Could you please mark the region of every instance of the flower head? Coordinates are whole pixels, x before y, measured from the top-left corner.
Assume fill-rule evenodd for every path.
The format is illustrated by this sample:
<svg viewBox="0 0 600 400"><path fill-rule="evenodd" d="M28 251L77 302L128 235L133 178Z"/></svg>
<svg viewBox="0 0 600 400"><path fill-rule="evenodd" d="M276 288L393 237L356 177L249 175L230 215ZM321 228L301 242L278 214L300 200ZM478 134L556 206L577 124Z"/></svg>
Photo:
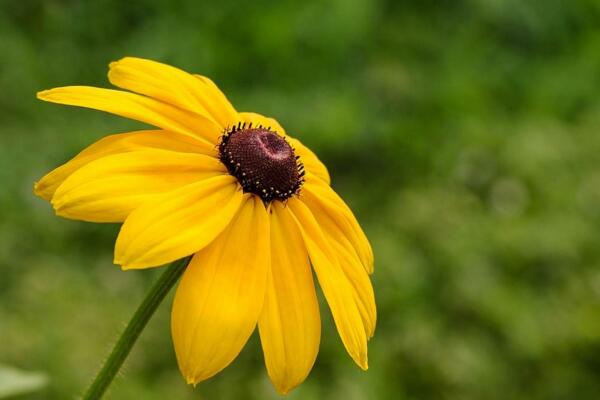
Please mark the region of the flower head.
<svg viewBox="0 0 600 400"><path fill-rule="evenodd" d="M172 336L179 366L188 383L195 384L216 374L234 360L258 324L268 374L278 392L286 393L304 380L315 362L320 340L320 317L311 266L317 277L346 350L361 368L367 369L367 342L375 330L376 310L369 275L374 267L371 246L349 208L330 186L329 172L316 156L298 140L288 135L276 120L254 113L238 112L210 79L153 61L129 57L110 64L109 81L124 91L78 86L56 88L38 93L38 98L50 102L92 108L147 123L157 128L106 136L36 182L35 194L51 202L58 216L86 221L123 223L115 245L115 263L128 270L159 266L193 254L177 290L172 311Z"/></svg>

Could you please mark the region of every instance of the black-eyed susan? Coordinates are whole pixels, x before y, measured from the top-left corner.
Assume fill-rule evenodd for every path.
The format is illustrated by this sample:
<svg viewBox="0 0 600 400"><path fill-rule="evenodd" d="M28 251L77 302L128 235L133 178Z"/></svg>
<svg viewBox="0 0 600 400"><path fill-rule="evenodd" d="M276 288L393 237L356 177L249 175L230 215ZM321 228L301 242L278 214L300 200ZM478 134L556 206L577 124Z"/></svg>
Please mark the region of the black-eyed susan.
<svg viewBox="0 0 600 400"><path fill-rule="evenodd" d="M373 254L368 241L350 209L331 188L328 171L312 151L286 133L276 120L253 113L237 111L212 81L157 62L136 58L126 58L110 64L109 81L123 91L81 86L61 87L37 93L40 100L101 110L147 123L159 129L110 135L93 144L70 161L46 175L35 186L35 193L51 202L58 216L86 221L123 223L115 245L115 263L128 270L155 267L193 255L177 289L172 312L172 336L179 366L188 383L195 384L218 373L236 358L257 324L269 376L279 393L286 393L305 379L316 359L320 341L320 316L311 267L315 272L346 350L360 367L367 370L367 342L375 330L376 308L369 276L373 267Z"/></svg>

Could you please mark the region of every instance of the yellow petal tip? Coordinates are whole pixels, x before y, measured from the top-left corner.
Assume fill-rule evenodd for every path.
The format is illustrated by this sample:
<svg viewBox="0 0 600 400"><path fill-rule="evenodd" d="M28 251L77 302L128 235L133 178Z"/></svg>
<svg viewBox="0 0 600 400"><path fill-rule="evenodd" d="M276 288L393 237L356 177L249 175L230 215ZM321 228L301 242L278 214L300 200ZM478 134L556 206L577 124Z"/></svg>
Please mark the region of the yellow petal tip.
<svg viewBox="0 0 600 400"><path fill-rule="evenodd" d="M122 59L115 61L110 62L108 66L109 67L107 75L110 82L113 83L112 81L115 73L116 73L115 70L120 66L125 59L123 57Z"/></svg>
<svg viewBox="0 0 600 400"><path fill-rule="evenodd" d="M53 196L53 198L49 200L54 210L57 215L62 216L62 214L64 214L66 202L61 197L57 198L57 196Z"/></svg>
<svg viewBox="0 0 600 400"><path fill-rule="evenodd" d="M192 376L188 376L184 379L186 379L186 383L193 386L195 389L199 382Z"/></svg>
<svg viewBox="0 0 600 400"><path fill-rule="evenodd" d="M33 193L37 196L45 200L50 201L51 197L45 191L44 185L40 184L39 180L38 182L33 183Z"/></svg>
<svg viewBox="0 0 600 400"><path fill-rule="evenodd" d="M127 265L128 266L124 259L120 256L114 255L113 260L113 264L117 265L118 266L122 269L127 269Z"/></svg>
<svg viewBox="0 0 600 400"><path fill-rule="evenodd" d="M286 388L288 389L275 387L277 393L282 396L287 396L291 388Z"/></svg>
<svg viewBox="0 0 600 400"><path fill-rule="evenodd" d="M286 396L302 382L303 381L295 383L291 384L289 383L291 382L284 383L280 382L276 383L272 380L273 385L277 393L282 396Z"/></svg>
<svg viewBox="0 0 600 400"><path fill-rule="evenodd" d="M53 207L55 215L61 217L68 218L68 217L61 208L57 207L53 204L51 203Z"/></svg>
<svg viewBox="0 0 600 400"><path fill-rule="evenodd" d="M113 264L117 265L123 271L134 269L131 264L120 258L116 258L113 260Z"/></svg>
<svg viewBox="0 0 600 400"><path fill-rule="evenodd" d="M305 377L299 380L278 380L271 377L271 381L277 393L283 396L288 395L291 391L297 387L304 381Z"/></svg>
<svg viewBox="0 0 600 400"><path fill-rule="evenodd" d="M365 357L358 365L363 371L367 371L368 369L368 361Z"/></svg>
<svg viewBox="0 0 600 400"><path fill-rule="evenodd" d="M40 91L36 93L36 98L42 100L47 100L49 93L53 90L49 89L51 90L46 90Z"/></svg>
<svg viewBox="0 0 600 400"><path fill-rule="evenodd" d="M361 353L363 354L359 354L355 357L352 357L356 364L358 366L364 371L368 371L368 357L366 353Z"/></svg>

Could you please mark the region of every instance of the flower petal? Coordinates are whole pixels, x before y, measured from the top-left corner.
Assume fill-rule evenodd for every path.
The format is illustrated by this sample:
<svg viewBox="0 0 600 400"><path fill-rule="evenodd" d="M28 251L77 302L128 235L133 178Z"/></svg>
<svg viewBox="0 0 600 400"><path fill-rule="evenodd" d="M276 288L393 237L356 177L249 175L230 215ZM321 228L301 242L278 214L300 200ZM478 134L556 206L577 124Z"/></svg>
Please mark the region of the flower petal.
<svg viewBox="0 0 600 400"><path fill-rule="evenodd" d="M217 152L214 146L208 144L204 141L198 141L186 135L159 130L143 130L106 136L89 146L68 162L50 172L35 184L34 190L37 195L49 201L60 184L74 172L83 166L99 158L114 154L151 149L162 149L185 153L199 153L217 157Z"/></svg>
<svg viewBox="0 0 600 400"><path fill-rule="evenodd" d="M337 256L340 265L348 281L352 287L356 304L361 315L366 334L368 338L372 337L374 333L377 318L374 294L372 286L367 271L363 266L356 252L354 247L348 239L348 235L336 222L334 217L335 211L330 210L319 198L314 196L308 189L302 193L301 199L308 207L315 218L319 223L324 235Z"/></svg>
<svg viewBox="0 0 600 400"><path fill-rule="evenodd" d="M244 203L226 230L209 245L196 254L185 272L177 290L173 305L172 316L172 335L178 362L181 371L188 383L195 384L211 377L231 363L239 353L254 329L263 304L267 274L269 269L270 256L269 245L269 220L264 206L258 196L244 195Z"/></svg>
<svg viewBox="0 0 600 400"><path fill-rule="evenodd" d="M320 323L319 308L307 252L293 216L280 202L273 202L271 206L271 264L264 305L258 323L267 370L275 387L280 394L285 394L304 381L313 366L318 352L320 339Z"/></svg>
<svg viewBox="0 0 600 400"><path fill-rule="evenodd" d="M237 112L225 95L211 79L205 76L194 74L194 76L202 82L204 90L206 94L205 99L208 109L211 110L212 114L217 116L218 120L223 122L225 127L239 121L239 116ZM215 104L214 108L211 108L211 104ZM219 108L216 107L218 104Z"/></svg>
<svg viewBox="0 0 600 400"><path fill-rule="evenodd" d="M91 162L71 174L57 189L52 199L52 203L58 215L68 218L96 222L122 222L135 209L145 202L148 202L163 194L183 186L208 178L226 174L227 171L220 161L213 157L199 154L152 149L109 155Z"/></svg>
<svg viewBox="0 0 600 400"><path fill-rule="evenodd" d="M222 128L210 119L153 99L123 91L83 86L69 86L56 88L40 92L36 95L39 99L50 102L89 108L107 112L146 123L167 130L182 133L207 142L210 146L216 144L222 132Z"/></svg>
<svg viewBox="0 0 600 400"><path fill-rule="evenodd" d="M368 240L351 210L332 188L321 180L312 175L307 173L304 184L301 190L301 197L305 199L310 200L312 204L318 204L329 217L333 220L340 230L353 246L363 265L369 274L373 273L374 260L372 249Z"/></svg>
<svg viewBox="0 0 600 400"><path fill-rule="evenodd" d="M115 264L121 265L123 269L145 268L162 265L195 253L213 241L226 227L239 208L242 200L242 192L236 179L229 175L221 175L179 188L142 205L130 214L121 228L115 247Z"/></svg>
<svg viewBox="0 0 600 400"><path fill-rule="evenodd" d="M312 152L309 148L305 146L297 139L288 136L287 138L290 143L294 149L297 155L300 156L300 160L303 164L308 174L312 174L317 177L323 180L328 186L331 182L329 173L326 167L319 159L314 152Z"/></svg>
<svg viewBox="0 0 600 400"><path fill-rule="evenodd" d="M301 232L313 266L322 289L330 308L339 334L346 349L355 362L363 369L368 369L367 352L367 338L360 313L354 300L354 292L343 271L339 264L335 251L324 235L320 226L306 205L297 198L291 198L287 204Z"/></svg>
<svg viewBox="0 0 600 400"><path fill-rule="evenodd" d="M139 93L175 106L201 115L214 121L222 128L235 123L237 118L237 113L231 104L219 89L210 81L206 81L175 67L150 60L132 57L127 57L118 61L111 63L108 76L111 83L116 86Z"/></svg>

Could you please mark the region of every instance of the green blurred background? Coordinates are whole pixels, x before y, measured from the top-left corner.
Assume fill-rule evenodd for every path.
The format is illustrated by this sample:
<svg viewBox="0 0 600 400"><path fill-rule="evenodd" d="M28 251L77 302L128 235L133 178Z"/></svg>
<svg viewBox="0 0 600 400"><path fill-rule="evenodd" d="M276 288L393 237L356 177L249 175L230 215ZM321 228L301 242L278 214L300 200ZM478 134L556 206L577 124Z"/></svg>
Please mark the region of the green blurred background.
<svg viewBox="0 0 600 400"><path fill-rule="evenodd" d="M71 399L80 393L89 382L159 270L122 272L112 264L112 248L119 227L57 219L48 204L32 195L32 182L102 136L139 127L137 123L97 112L45 104L34 99L36 90L71 84L107 86L107 62L129 55L152 58L212 77L240 110L256 111L275 117L293 134L312 147L330 168L335 189L349 202L370 238L376 255L375 287L379 313L377 333L370 344L370 370L363 374L345 353L328 314L324 312L321 351L311 376L289 399L600 399L600 1L531 1L507 0L417 1L349 0L256 2L144 1L0 0L0 363L47 375L48 385L19 399ZM170 297L144 332L108 398L117 399L278 399L268 380L256 334L230 368L195 389L186 385L177 369L169 332Z"/></svg>

